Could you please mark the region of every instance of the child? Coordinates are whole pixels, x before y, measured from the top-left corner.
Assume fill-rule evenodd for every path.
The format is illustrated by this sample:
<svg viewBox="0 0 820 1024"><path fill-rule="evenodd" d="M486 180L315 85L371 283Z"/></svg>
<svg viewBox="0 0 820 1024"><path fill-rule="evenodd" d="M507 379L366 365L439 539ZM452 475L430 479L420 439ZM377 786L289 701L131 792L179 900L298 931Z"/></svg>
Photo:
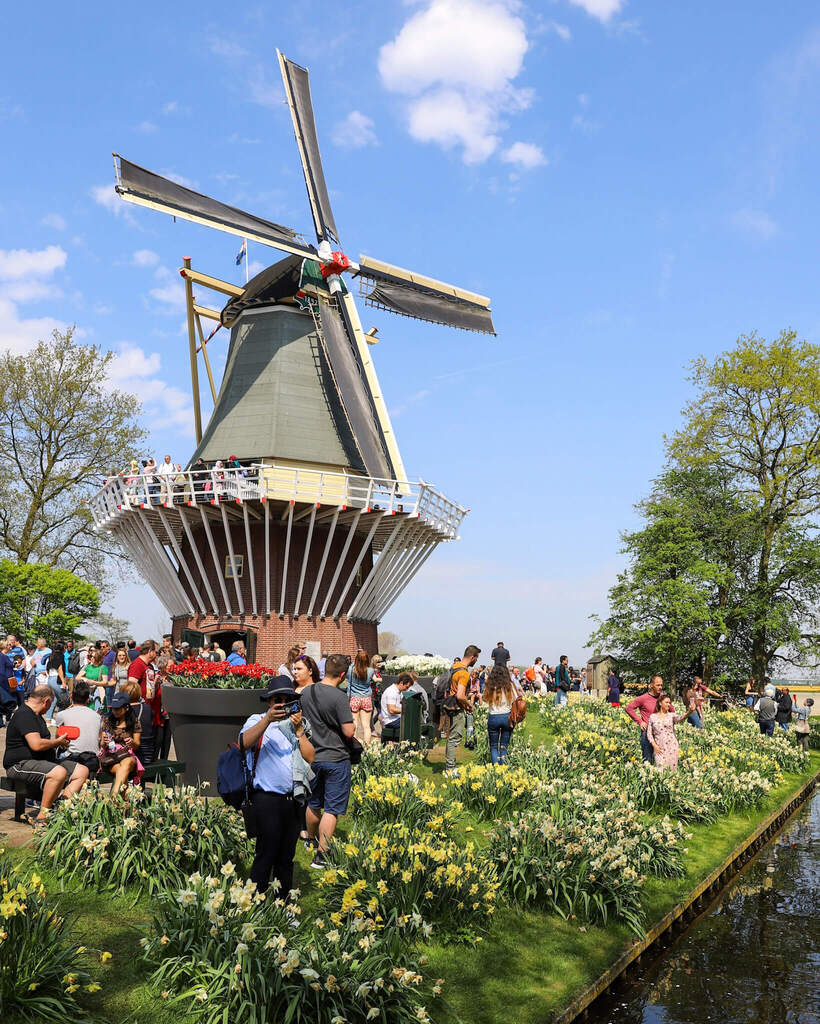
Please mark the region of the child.
<svg viewBox="0 0 820 1024"><path fill-rule="evenodd" d="M802 750L808 752L809 747L810 719L811 710L815 701L811 698L806 698L802 706L797 708L795 730L797 737L798 744Z"/></svg>

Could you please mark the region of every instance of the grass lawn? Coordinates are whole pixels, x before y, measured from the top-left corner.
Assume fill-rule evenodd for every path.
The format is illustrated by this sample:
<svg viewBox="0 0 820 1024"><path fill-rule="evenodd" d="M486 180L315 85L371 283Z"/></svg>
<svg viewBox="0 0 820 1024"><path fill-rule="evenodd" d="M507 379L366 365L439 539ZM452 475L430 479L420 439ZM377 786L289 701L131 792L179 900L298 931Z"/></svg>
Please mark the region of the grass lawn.
<svg viewBox="0 0 820 1024"><path fill-rule="evenodd" d="M544 913L499 907L492 929L476 945L431 944L428 949L430 976L445 978L445 1002L432 1007L433 1018L448 1024L458 1017L466 1024L546 1024L602 972L631 944L632 937L625 926L596 927ZM132 895L116 897L74 887L62 897L78 940L94 951L109 950L114 958L104 966L94 954L89 967L103 990L85 997L89 1021L97 1019L117 1024L187 1024L178 1007L172 1009L146 984L147 968L141 964L139 940L151 913L149 900ZM781 805L820 769L820 752L814 751L810 769L803 775L790 775L753 814L734 814L715 824L691 826L687 876L672 880L648 879L644 886L644 904L650 926L681 900L777 807ZM312 886L308 855L300 843L297 854L296 884L302 888L305 915L318 905L318 891ZM443 748L440 744L417 771L424 778L438 779L443 769ZM50 892L58 892L61 883L50 867L37 863L37 869ZM533 714L533 724L526 726L536 744L552 741ZM13 859L33 868L36 860L30 847L10 851ZM464 824L474 826L469 838L480 843L483 837L480 822L469 817ZM3 1024L18 1024L15 1019L4 1015ZM459 759L471 756L461 749Z"/></svg>

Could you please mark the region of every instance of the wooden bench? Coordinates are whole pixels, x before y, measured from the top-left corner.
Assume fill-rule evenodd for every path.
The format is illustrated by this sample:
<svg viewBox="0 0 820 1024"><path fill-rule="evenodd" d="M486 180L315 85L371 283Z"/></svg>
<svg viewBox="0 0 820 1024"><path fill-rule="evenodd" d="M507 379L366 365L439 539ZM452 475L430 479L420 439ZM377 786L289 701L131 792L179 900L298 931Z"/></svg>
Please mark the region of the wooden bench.
<svg viewBox="0 0 820 1024"><path fill-rule="evenodd" d="M41 788L35 784L28 784L22 780L14 781L3 775L0 779L0 789L15 793L14 821L22 822L25 811L26 798L38 801L41 794ZM142 777L141 784L148 782L159 782L169 786L175 785L176 777L183 772L186 766L185 762L166 760L159 760L145 766ZM113 784L115 776L105 771L99 771L93 779L102 785Z"/></svg>

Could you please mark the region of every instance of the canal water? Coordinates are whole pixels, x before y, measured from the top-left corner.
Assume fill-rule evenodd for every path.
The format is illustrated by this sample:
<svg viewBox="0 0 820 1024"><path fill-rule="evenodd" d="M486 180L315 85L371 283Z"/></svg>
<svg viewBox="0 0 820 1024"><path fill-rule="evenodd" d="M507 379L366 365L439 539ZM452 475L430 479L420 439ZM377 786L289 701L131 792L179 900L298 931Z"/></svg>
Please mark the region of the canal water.
<svg viewBox="0 0 820 1024"><path fill-rule="evenodd" d="M816 793L740 874L704 915L621 993L596 1002L587 1019L594 1024L780 1024L820 1024L820 792Z"/></svg>

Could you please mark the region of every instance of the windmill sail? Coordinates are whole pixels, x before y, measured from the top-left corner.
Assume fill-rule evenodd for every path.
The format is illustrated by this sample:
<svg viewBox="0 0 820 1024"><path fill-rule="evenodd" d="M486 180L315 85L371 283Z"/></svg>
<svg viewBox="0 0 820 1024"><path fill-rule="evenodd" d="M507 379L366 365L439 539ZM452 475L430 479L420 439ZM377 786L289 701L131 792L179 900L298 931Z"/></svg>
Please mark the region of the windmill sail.
<svg viewBox="0 0 820 1024"><path fill-rule="evenodd" d="M292 229L256 216L199 193L131 162L115 154L119 161L119 172L116 190L123 199L157 209L168 214L201 223L244 238L249 238L295 254L308 255L315 253L315 249L302 241Z"/></svg>
<svg viewBox="0 0 820 1024"><path fill-rule="evenodd" d="M302 162L314 222L318 240L327 239L338 243L338 234L329 198L321 161L310 89L308 71L279 53L281 70L293 121L295 134Z"/></svg>
<svg viewBox="0 0 820 1024"><path fill-rule="evenodd" d="M323 300L319 304L320 318L325 352L336 382L339 396L344 408L368 475L380 479L392 479L394 474L368 386L362 375L349 331L338 308Z"/></svg>
<svg viewBox="0 0 820 1024"><path fill-rule="evenodd" d="M488 298L398 267L362 256L357 274L363 285L362 294L367 305L417 319L480 333L495 334Z"/></svg>

